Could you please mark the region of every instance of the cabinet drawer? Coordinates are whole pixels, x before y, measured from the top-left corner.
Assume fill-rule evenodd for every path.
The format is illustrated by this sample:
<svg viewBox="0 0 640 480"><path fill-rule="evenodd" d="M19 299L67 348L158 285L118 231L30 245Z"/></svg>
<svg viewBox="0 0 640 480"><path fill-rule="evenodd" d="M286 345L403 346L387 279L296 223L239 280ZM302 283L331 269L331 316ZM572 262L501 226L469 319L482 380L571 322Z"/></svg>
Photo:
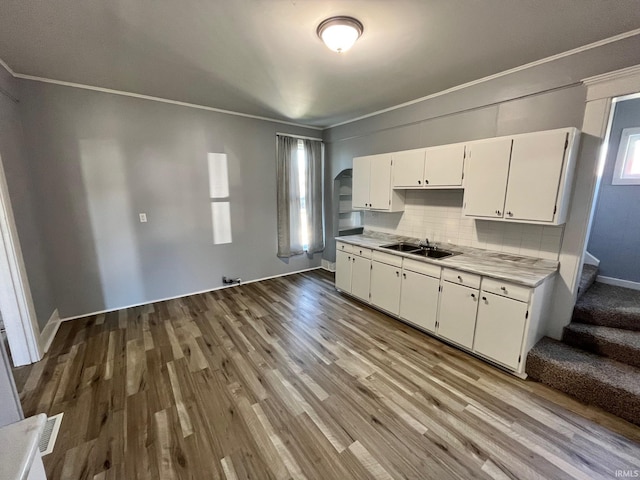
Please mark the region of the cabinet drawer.
<svg viewBox="0 0 640 480"><path fill-rule="evenodd" d="M352 253L359 256L369 259L371 259L372 255L372 250L367 248L356 246L352 246Z"/></svg>
<svg viewBox="0 0 640 480"><path fill-rule="evenodd" d="M402 267L402 257L398 256L377 251L373 251L372 255L372 259L379 262L397 267Z"/></svg>
<svg viewBox="0 0 640 480"><path fill-rule="evenodd" d="M450 282L474 288L479 289L481 277L478 275L474 274L446 268L443 271L443 279Z"/></svg>
<svg viewBox="0 0 640 480"><path fill-rule="evenodd" d="M352 253L353 249L352 245L340 242L336 242L336 251L342 251L346 253Z"/></svg>
<svg viewBox="0 0 640 480"><path fill-rule="evenodd" d="M490 278L483 278L482 283L482 290L487 292L506 297L525 302L529 301L531 289L527 287L506 282Z"/></svg>
<svg viewBox="0 0 640 480"><path fill-rule="evenodd" d="M441 267L433 264L422 262L405 258L403 261L403 269L409 271L426 275L436 278L440 278L441 272Z"/></svg>

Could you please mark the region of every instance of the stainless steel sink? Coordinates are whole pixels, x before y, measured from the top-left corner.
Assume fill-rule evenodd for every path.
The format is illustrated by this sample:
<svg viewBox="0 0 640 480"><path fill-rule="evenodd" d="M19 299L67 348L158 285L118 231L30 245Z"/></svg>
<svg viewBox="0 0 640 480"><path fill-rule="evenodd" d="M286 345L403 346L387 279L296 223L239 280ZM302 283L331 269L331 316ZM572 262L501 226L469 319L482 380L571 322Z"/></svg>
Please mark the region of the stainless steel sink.
<svg viewBox="0 0 640 480"><path fill-rule="evenodd" d="M407 252L413 255L416 255L431 258L437 259L444 258L459 254L455 252L445 250L441 250L432 248L425 248L427 249L422 249L415 251Z"/></svg>
<svg viewBox="0 0 640 480"><path fill-rule="evenodd" d="M403 242L399 243L381 246L380 248L384 248L397 251L413 253L416 250L420 250L420 245L416 244L409 243Z"/></svg>

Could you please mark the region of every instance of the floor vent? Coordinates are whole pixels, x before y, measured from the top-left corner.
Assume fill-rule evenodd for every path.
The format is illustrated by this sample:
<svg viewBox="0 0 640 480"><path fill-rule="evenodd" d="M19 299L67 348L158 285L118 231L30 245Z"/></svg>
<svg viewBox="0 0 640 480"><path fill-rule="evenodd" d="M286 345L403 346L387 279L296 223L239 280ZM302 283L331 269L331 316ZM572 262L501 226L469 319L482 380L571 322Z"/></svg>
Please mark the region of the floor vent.
<svg viewBox="0 0 640 480"><path fill-rule="evenodd" d="M52 453L63 417L63 412L47 419L43 432L40 439L39 448L42 457L51 453Z"/></svg>

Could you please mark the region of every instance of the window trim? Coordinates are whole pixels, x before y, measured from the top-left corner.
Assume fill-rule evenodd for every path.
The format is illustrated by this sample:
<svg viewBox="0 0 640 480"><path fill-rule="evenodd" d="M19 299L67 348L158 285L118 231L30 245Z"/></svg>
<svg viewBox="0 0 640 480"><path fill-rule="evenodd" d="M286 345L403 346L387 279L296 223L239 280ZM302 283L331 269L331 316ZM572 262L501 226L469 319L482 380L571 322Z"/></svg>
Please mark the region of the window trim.
<svg viewBox="0 0 640 480"><path fill-rule="evenodd" d="M620 142L618 147L618 151L614 171L612 182L612 185L640 185L640 175L629 176L625 176L624 173L625 166L628 160L628 155L631 137L640 136L640 127L623 128ZM640 140L635 140L639 143L635 148L640 148Z"/></svg>

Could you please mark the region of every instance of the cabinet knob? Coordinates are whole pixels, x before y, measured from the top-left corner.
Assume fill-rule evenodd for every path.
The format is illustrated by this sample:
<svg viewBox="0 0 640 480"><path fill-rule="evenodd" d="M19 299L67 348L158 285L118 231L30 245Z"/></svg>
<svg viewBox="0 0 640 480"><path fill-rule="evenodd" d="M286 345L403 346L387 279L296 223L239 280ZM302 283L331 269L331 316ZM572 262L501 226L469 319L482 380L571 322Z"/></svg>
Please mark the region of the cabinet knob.
<svg viewBox="0 0 640 480"><path fill-rule="evenodd" d="M421 180L418 180L418 185L421 185Z"/></svg>
<svg viewBox="0 0 640 480"><path fill-rule="evenodd" d="M488 297L484 296L482 298L483 301L487 302L487 298Z"/></svg>
<svg viewBox="0 0 640 480"><path fill-rule="evenodd" d="M403 278L406 279L407 277L406 278L406 273L403 273Z"/></svg>
<svg viewBox="0 0 640 480"><path fill-rule="evenodd" d="M506 290L507 290L505 286L503 286L502 285L501 290L506 292Z"/></svg>
<svg viewBox="0 0 640 480"><path fill-rule="evenodd" d="M425 179L424 183L425 181L425 185L428 184L429 184L429 183L428 179Z"/></svg>
<svg viewBox="0 0 640 480"><path fill-rule="evenodd" d="M496 210L496 214L499 215L501 215L501 211L500 210Z"/></svg>
<svg viewBox="0 0 640 480"><path fill-rule="evenodd" d="M471 295L471 299L472 297L475 301L476 295L472 293Z"/></svg>
<svg viewBox="0 0 640 480"><path fill-rule="evenodd" d="M460 282L462 282L462 278L459 274L457 277Z"/></svg>
<svg viewBox="0 0 640 480"><path fill-rule="evenodd" d="M348 260L351 260L351 258L352 257L348 256Z"/></svg>
<svg viewBox="0 0 640 480"><path fill-rule="evenodd" d="M508 216L513 217L513 213L510 211L508 211L507 214Z"/></svg>
<svg viewBox="0 0 640 480"><path fill-rule="evenodd" d="M396 270L396 275L399 276L399 272L397 271Z"/></svg>
<svg viewBox="0 0 640 480"><path fill-rule="evenodd" d="M353 257L352 262L355 263L355 257Z"/></svg>

